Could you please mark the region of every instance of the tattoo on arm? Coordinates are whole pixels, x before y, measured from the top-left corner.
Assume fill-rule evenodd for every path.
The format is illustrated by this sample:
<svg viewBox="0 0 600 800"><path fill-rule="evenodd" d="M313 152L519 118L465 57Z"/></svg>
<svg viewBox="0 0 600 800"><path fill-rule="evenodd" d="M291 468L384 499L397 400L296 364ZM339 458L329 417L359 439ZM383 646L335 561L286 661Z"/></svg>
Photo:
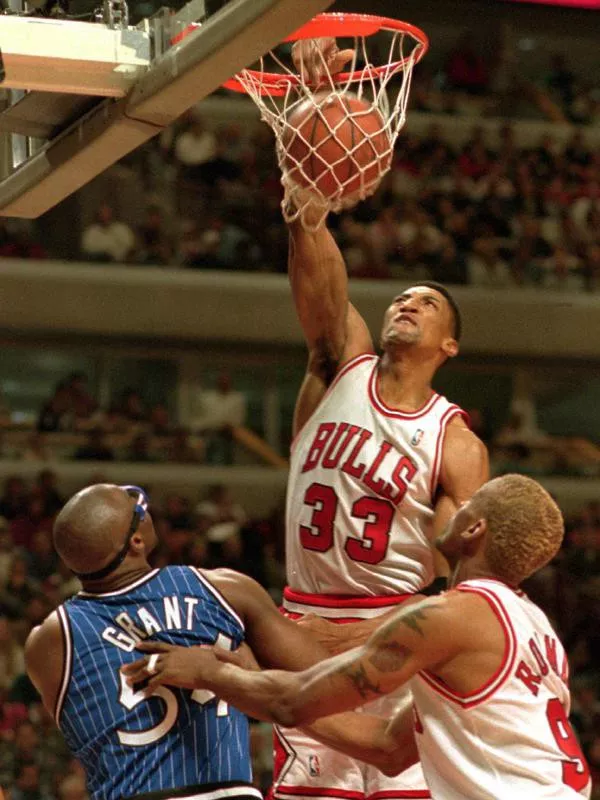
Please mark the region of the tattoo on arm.
<svg viewBox="0 0 600 800"><path fill-rule="evenodd" d="M409 611L401 617L398 621L404 624L412 630L420 634L424 639L425 635L419 624L419 620L423 620L427 618L425 611L416 607L413 611Z"/></svg>
<svg viewBox="0 0 600 800"><path fill-rule="evenodd" d="M378 670L383 673L393 672L399 670L410 653L409 649L395 642L391 641L381 643L373 654L369 658L370 663Z"/></svg>
<svg viewBox="0 0 600 800"><path fill-rule="evenodd" d="M355 688L362 698L368 697L370 693L379 695L383 694L379 686L370 681L363 666L351 666L343 667L340 672L349 678Z"/></svg>

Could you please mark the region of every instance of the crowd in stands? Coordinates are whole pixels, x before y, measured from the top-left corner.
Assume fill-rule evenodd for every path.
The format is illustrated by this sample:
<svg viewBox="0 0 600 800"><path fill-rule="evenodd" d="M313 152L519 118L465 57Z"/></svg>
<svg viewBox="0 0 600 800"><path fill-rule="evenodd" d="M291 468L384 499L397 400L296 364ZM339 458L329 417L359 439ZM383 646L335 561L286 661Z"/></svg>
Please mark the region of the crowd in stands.
<svg viewBox="0 0 600 800"><path fill-rule="evenodd" d="M87 800L80 766L69 756L61 738L23 671L23 644L28 631L61 602L79 589L79 581L64 568L53 549L51 535L52 520L65 499L54 474L43 470L30 485L16 475L6 480L0 498L0 782L11 800ZM596 781L600 776L600 508L596 501L568 519L565 543L556 560L525 587L532 597L543 605L557 627L570 655L573 695L573 722L586 752ZM248 573L267 587L277 601L284 581L281 545L283 537L281 508L276 505L267 519L251 519L225 486L213 486L202 498L171 493L151 509L161 543L153 558L154 566L187 563L203 567L227 566ZM259 726L252 731L257 773L256 781L263 789L269 778L268 734Z"/></svg>
<svg viewBox="0 0 600 800"><path fill-rule="evenodd" d="M194 393L188 428L175 422L166 405L160 402L148 407L138 390L131 388L123 390L117 401L102 409L88 388L86 375L75 372L59 382L52 395L41 407L35 429L23 437L23 430L10 437L11 424L9 411L0 412L0 422L8 433L0 444L0 458L42 463L54 460L107 461L127 461L141 463L233 464L235 459L233 431L246 423L246 398L244 393L233 388L229 373L218 374L214 388L198 387Z"/></svg>
<svg viewBox="0 0 600 800"><path fill-rule="evenodd" d="M574 123L571 137L564 145L547 132L534 145L523 146L501 108L491 105L478 113L505 115L494 136L475 123L468 141L459 146L452 145L439 122L418 136L407 130L399 136L392 167L375 196L352 211L331 218L331 224L353 278L434 278L445 282L500 287L530 286L593 291L600 281L600 150L588 142L584 123L596 123L600 104L593 87L584 85L560 54L555 54L543 82L549 104L565 108L564 119ZM74 253L83 261L212 269L285 271L288 237L280 213L281 189L271 133L264 123L208 123L197 110L190 111L161 136L120 163L120 173L138 198L143 195L149 203L141 215L112 195L97 201L94 219L84 224ZM415 110L460 114L457 98L498 98L497 64L493 69L465 36L450 54L439 76L417 71L411 106ZM0 222L0 256L40 258L54 254L20 221ZM521 98L528 94L520 84L512 93ZM508 107L515 107L515 98L509 91ZM444 97L443 108L435 100ZM580 110L589 107L588 118Z"/></svg>

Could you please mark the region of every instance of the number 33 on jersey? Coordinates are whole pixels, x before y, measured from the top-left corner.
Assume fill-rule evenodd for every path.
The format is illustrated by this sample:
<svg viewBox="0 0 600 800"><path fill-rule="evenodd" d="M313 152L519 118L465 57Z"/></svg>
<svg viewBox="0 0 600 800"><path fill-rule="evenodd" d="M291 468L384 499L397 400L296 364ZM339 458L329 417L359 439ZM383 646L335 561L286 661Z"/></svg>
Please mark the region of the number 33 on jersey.
<svg viewBox="0 0 600 800"><path fill-rule="evenodd" d="M430 539L434 499L439 475L444 436L448 423L463 411L435 393L425 406L416 412L406 413L391 409L384 404L377 391L377 368L380 360L374 355L362 355L347 364L338 375L316 411L300 432L293 445L287 506L287 570L290 587L300 591L321 594L373 594L417 592L434 578Z"/></svg>

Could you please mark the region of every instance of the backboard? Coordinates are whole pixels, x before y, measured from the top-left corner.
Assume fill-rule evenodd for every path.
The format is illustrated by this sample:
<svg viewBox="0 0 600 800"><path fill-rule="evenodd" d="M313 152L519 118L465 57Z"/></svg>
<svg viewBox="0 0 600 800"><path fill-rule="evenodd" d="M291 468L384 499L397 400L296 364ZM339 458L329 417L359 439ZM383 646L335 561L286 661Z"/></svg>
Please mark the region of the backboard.
<svg viewBox="0 0 600 800"><path fill-rule="evenodd" d="M0 15L0 91L5 96L4 111L0 101L0 179L0 216L36 218L127 154L157 134L204 97L329 5L333 0L231 0L212 16L206 16L204 0L193 0L175 14L164 12L133 27L112 17L96 23L29 16L17 9ZM113 0L105 0L104 9L113 8Z"/></svg>

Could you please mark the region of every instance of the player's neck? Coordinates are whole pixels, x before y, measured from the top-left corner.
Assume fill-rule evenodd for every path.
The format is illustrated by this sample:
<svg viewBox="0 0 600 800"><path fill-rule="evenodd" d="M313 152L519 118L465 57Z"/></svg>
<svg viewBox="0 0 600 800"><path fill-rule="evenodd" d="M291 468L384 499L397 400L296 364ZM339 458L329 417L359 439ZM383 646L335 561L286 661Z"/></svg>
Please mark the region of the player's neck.
<svg viewBox="0 0 600 800"><path fill-rule="evenodd" d="M393 358L387 351L382 357L379 371L377 388L381 398L386 405L406 411L416 411L423 407L431 397L432 393L431 382L438 365L433 365L425 361L416 362L407 354L394 353Z"/></svg>
<svg viewBox="0 0 600 800"><path fill-rule="evenodd" d="M483 580L488 579L497 581L506 582L497 576L487 564L484 560L474 559L460 560L451 575L449 582L449 589L465 581L472 580Z"/></svg>
<svg viewBox="0 0 600 800"><path fill-rule="evenodd" d="M144 564L133 567L127 567L123 570L119 569L107 577L97 581L84 581L83 584L84 591L94 594L103 594L117 591L132 584L150 572L152 568L146 561Z"/></svg>

